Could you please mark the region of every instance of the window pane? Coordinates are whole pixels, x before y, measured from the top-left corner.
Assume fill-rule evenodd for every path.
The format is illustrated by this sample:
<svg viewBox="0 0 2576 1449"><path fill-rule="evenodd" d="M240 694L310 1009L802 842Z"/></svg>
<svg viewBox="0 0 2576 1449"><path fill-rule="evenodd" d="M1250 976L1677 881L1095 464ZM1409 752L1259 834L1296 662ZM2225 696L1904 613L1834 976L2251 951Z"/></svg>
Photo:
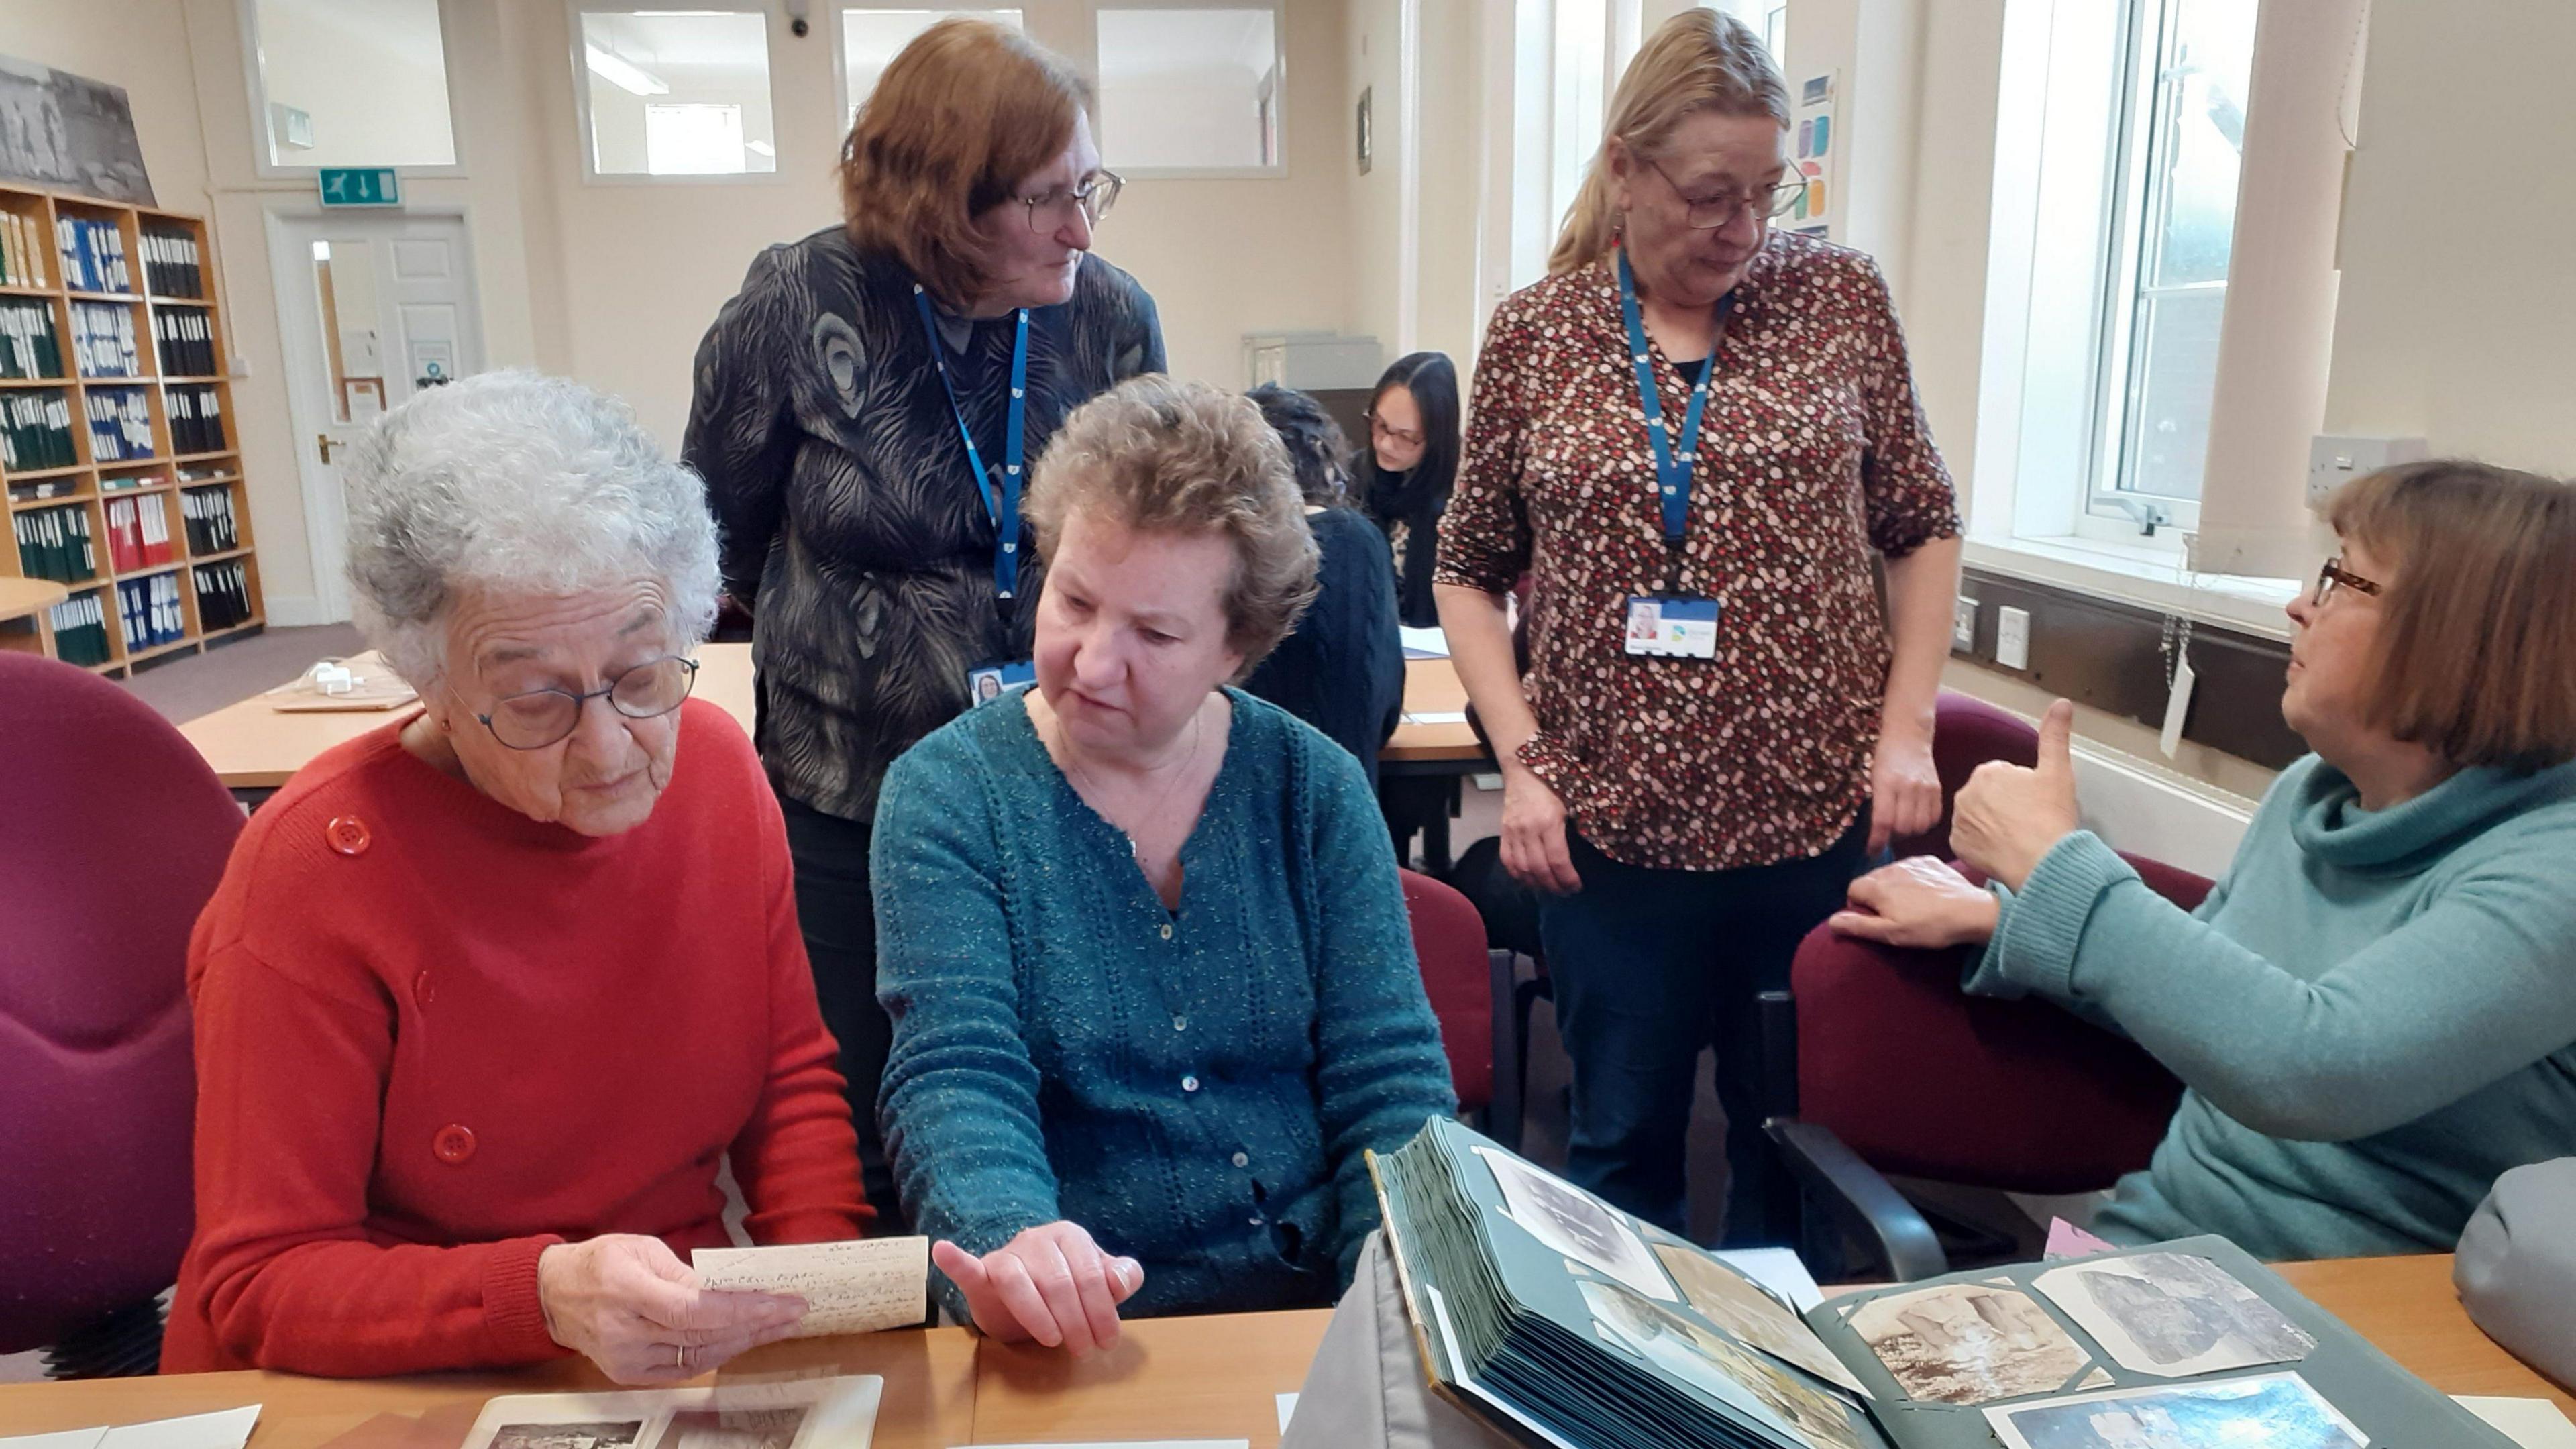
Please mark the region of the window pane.
<svg viewBox="0 0 2576 1449"><path fill-rule="evenodd" d="M2163 286L2225 280L2230 254L2256 11L2254 0L2176 0L2173 15L2176 32L2164 135L2165 172L2154 281Z"/></svg>
<svg viewBox="0 0 2576 1449"><path fill-rule="evenodd" d="M2224 293L2221 288L2157 295L2142 300L2139 313L2141 369L2122 490L2165 498L2198 499L2201 495Z"/></svg>
<svg viewBox="0 0 2576 1449"><path fill-rule="evenodd" d="M774 172L776 168L765 15L755 12L679 11L641 12L584 11L580 29L593 167L599 175L713 175Z"/></svg>
<svg viewBox="0 0 2576 1449"><path fill-rule="evenodd" d="M1274 11L1267 8L1103 9L1098 12L1101 143L1105 164L1114 169L1255 169L1279 165L1279 97L1281 74Z"/></svg>
<svg viewBox="0 0 2576 1449"><path fill-rule="evenodd" d="M258 61L266 106L264 147L272 164L290 167L357 166L444 166L456 163L438 0L255 0Z"/></svg>
<svg viewBox="0 0 2576 1449"><path fill-rule="evenodd" d="M1017 9L944 10L915 8L852 8L841 11L842 60L848 111L844 118L845 127L854 120L859 108L871 94L884 69L915 37L941 19L962 15L986 20L1024 30L1023 12Z"/></svg>

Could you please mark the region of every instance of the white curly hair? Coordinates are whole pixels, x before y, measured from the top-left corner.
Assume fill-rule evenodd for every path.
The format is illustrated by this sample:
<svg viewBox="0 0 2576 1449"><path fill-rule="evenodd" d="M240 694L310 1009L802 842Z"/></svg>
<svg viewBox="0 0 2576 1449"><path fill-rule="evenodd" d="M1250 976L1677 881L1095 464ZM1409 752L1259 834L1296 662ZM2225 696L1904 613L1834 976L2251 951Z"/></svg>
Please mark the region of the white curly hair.
<svg viewBox="0 0 2576 1449"><path fill-rule="evenodd" d="M565 596L652 578L664 587L678 648L694 648L711 631L718 603L717 532L698 476L664 454L623 403L576 383L522 369L474 375L424 392L381 417L358 444L342 474L348 502L348 571L359 629L405 678L422 687L444 674L445 614L461 587Z"/></svg>

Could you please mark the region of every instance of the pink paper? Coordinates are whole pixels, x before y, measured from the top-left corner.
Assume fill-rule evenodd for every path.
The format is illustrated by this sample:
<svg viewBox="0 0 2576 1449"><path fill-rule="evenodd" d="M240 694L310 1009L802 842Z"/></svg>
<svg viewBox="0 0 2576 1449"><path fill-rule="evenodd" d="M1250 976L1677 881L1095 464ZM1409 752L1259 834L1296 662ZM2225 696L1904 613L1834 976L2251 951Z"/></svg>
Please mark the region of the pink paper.
<svg viewBox="0 0 2576 1449"><path fill-rule="evenodd" d="M2046 1260L2053 1261L2086 1256L2098 1253L2117 1251L2116 1246L2060 1218L2052 1218L2044 1254Z"/></svg>

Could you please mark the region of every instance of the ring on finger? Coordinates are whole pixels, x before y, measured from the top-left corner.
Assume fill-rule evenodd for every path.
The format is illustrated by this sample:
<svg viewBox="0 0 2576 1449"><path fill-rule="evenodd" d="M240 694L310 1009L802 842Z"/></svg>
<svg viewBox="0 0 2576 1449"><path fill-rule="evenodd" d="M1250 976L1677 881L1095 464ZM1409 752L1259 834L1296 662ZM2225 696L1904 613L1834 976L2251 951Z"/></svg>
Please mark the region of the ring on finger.
<svg viewBox="0 0 2576 1449"><path fill-rule="evenodd" d="M680 1370L686 1370L687 1346L680 1344L674 1344L674 1368Z"/></svg>

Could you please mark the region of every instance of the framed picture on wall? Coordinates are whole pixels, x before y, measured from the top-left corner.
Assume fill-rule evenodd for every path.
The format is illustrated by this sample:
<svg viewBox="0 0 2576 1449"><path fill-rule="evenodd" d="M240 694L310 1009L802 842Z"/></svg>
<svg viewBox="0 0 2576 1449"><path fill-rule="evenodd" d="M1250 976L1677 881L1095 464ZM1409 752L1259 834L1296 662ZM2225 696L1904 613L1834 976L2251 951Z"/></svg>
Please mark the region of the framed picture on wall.
<svg viewBox="0 0 2576 1449"><path fill-rule="evenodd" d="M1372 99L1373 87L1364 87L1357 102L1356 113L1356 157L1359 174L1366 175L1372 170L1373 144L1373 110Z"/></svg>

